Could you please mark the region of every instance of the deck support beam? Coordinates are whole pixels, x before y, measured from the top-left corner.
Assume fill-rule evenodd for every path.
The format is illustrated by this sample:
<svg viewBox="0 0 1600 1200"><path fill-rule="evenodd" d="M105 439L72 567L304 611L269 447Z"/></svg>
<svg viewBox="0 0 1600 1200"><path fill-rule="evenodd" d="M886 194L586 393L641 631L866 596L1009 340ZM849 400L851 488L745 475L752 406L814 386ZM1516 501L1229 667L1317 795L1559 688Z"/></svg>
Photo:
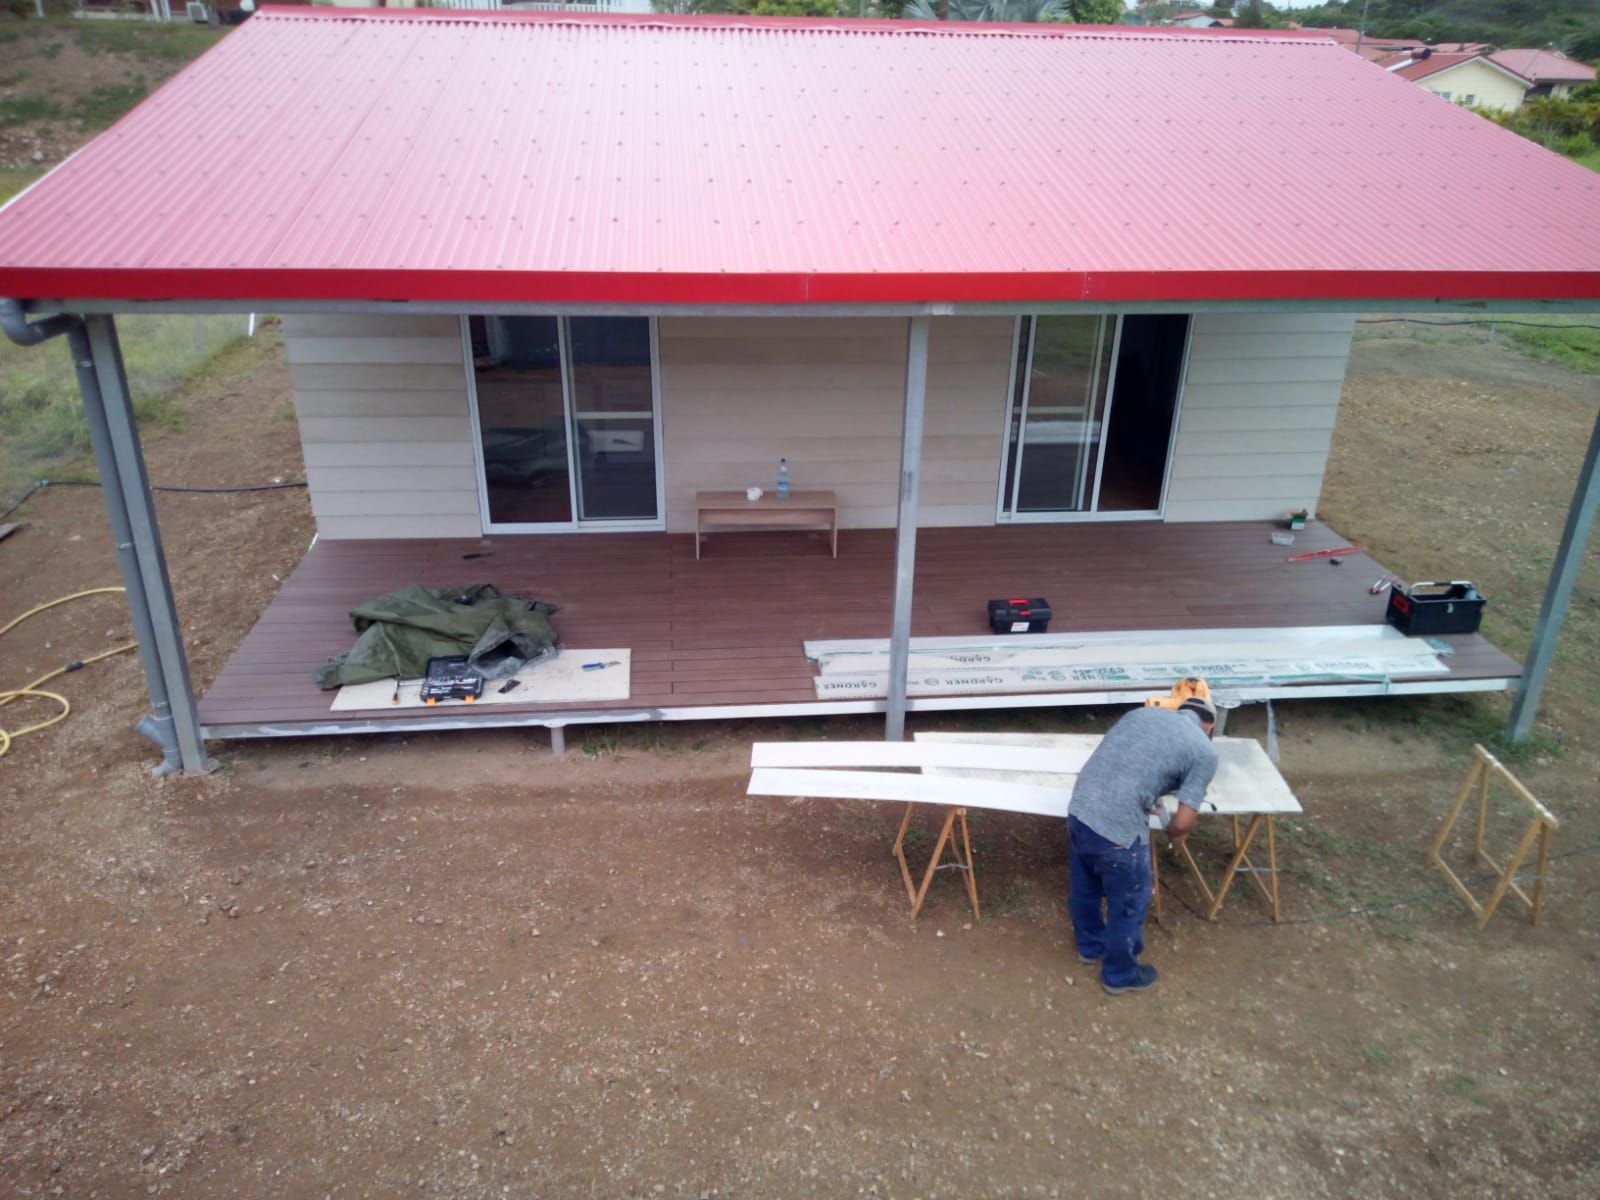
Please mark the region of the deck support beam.
<svg viewBox="0 0 1600 1200"><path fill-rule="evenodd" d="M1597 419L1556 556L1539 616L1534 629L1520 685L1509 717L1508 736L1514 741L1526 740L1536 717L1539 701L1584 555L1600 501L1600 412Z"/></svg>
<svg viewBox="0 0 1600 1200"><path fill-rule="evenodd" d="M96 314L67 332L100 474L105 503L152 703L152 713L137 724L138 730L162 746L166 758L152 773L202 773L212 766L207 760L178 618L113 316Z"/></svg>
<svg viewBox="0 0 1600 1200"><path fill-rule="evenodd" d="M909 319L899 498L896 537L895 582L885 732L886 741L904 741L907 685L922 448L925 419L929 317L919 316Z"/></svg>

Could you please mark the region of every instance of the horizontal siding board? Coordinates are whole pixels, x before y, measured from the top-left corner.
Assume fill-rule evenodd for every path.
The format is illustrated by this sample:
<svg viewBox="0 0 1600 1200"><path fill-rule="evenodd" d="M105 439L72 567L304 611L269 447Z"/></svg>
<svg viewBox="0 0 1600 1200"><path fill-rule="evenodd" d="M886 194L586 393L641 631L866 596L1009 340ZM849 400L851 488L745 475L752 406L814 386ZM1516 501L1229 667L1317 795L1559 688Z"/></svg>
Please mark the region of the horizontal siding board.
<svg viewBox="0 0 1600 1200"><path fill-rule="evenodd" d="M460 317L448 315L417 315L389 313L385 314L285 314L281 320L285 338L404 337L460 337Z"/></svg>
<svg viewBox="0 0 1600 1200"><path fill-rule="evenodd" d="M1280 410L1267 410L1236 408L1201 409L1193 412L1185 410L1182 419L1183 432L1256 431L1266 427L1282 430L1303 430L1325 432L1333 429L1337 414L1334 408L1305 406Z"/></svg>
<svg viewBox="0 0 1600 1200"><path fill-rule="evenodd" d="M1322 477L1327 455L1314 452L1267 454L1233 453L1209 454L1192 453L1174 462L1172 477L1174 481L1196 479L1215 485L1220 481L1267 474Z"/></svg>
<svg viewBox="0 0 1600 1200"><path fill-rule="evenodd" d="M318 537L334 540L353 539L466 538L479 538L483 532L477 513L469 514L412 514L401 517L368 515L318 517Z"/></svg>
<svg viewBox="0 0 1600 1200"><path fill-rule="evenodd" d="M1269 361L1288 358L1314 360L1327 357L1329 349L1329 336L1319 332L1274 332L1273 336L1264 338L1257 331L1230 333L1221 333L1208 329L1203 340L1195 345L1191 353L1191 363L1217 360L1234 361L1246 355L1255 360Z"/></svg>
<svg viewBox="0 0 1600 1200"><path fill-rule="evenodd" d="M1184 402L1185 409L1191 411L1201 408L1251 408L1257 411L1285 407L1325 406L1337 402L1339 387L1325 381L1288 383L1238 382L1224 386L1214 385L1195 386L1186 391Z"/></svg>
<svg viewBox="0 0 1600 1200"><path fill-rule="evenodd" d="M468 401L464 390L374 392L322 391L301 391L296 396L296 411L302 417L355 417L374 418L373 431L376 435L382 431L381 419L393 417L442 417L466 414Z"/></svg>
<svg viewBox="0 0 1600 1200"><path fill-rule="evenodd" d="M1164 518L1167 523L1182 523L1250 521L1270 521L1280 519L1291 509L1308 506L1309 501L1297 495L1287 495L1276 498L1242 499L1236 498L1221 499L1209 497L1169 502Z"/></svg>
<svg viewBox="0 0 1600 1200"><path fill-rule="evenodd" d="M457 332L445 337L432 337L415 335L376 337L341 337L295 338L286 340L287 359L291 365L320 364L341 365L396 364L454 364L458 366L463 363L463 344Z"/></svg>
<svg viewBox="0 0 1600 1200"><path fill-rule="evenodd" d="M1269 326L1273 334L1320 333L1350 336L1355 326L1355 314L1342 313L1229 312L1200 314L1195 320L1196 332L1207 337L1240 334L1260 335L1263 328Z"/></svg>
<svg viewBox="0 0 1600 1200"><path fill-rule="evenodd" d="M1187 379L1190 386L1209 385L1231 386L1240 383L1276 383L1327 382L1337 386L1342 383L1346 360L1342 355L1326 355L1308 358L1277 358L1245 357L1236 359L1191 357Z"/></svg>
<svg viewBox="0 0 1600 1200"><path fill-rule="evenodd" d="M389 515L446 516L477 515L480 508L476 489L469 491L439 491L321 492L314 498L313 508L319 519L324 516L385 516Z"/></svg>
<svg viewBox="0 0 1600 1200"><path fill-rule="evenodd" d="M1185 430L1179 453L1175 458L1173 474L1177 474L1178 464L1190 456L1204 456L1239 454L1261 454L1286 455L1300 453L1314 453L1326 461L1334 432L1331 427L1323 431L1296 429L1271 429L1207 431Z"/></svg>
<svg viewBox="0 0 1600 1200"><path fill-rule="evenodd" d="M408 465L307 467L308 483L316 493L357 492L380 495L392 492L433 492L450 491L471 493L476 504L476 474L470 462L464 465L448 466L426 465Z"/></svg>
<svg viewBox="0 0 1600 1200"><path fill-rule="evenodd" d="M464 440L449 442L410 441L406 442L316 442L303 445L306 468L371 467L403 468L432 466L466 468L469 473L473 470L474 456L470 441Z"/></svg>
<svg viewBox="0 0 1600 1200"><path fill-rule="evenodd" d="M296 390L353 391L466 390L465 369L463 365L395 364L381 363L333 365L321 364L290 364L291 379Z"/></svg>
<svg viewBox="0 0 1600 1200"><path fill-rule="evenodd" d="M839 494L841 528L893 523L897 505L903 423L907 323L897 319L673 319L660 321L668 529L692 529L692 493L703 488L769 487L779 455L789 460L793 487L825 487ZM1014 321L1008 318L963 318L932 323L923 451L921 523L991 523Z"/></svg>
<svg viewBox="0 0 1600 1200"><path fill-rule="evenodd" d="M1229 480L1228 498L1243 500L1282 499L1290 507L1308 507L1314 503L1320 487L1321 471L1304 475L1261 475ZM1189 478L1172 480L1169 489L1169 503L1215 498L1215 480Z"/></svg>
<svg viewBox="0 0 1600 1200"><path fill-rule="evenodd" d="M1169 485L1166 520L1177 522L1275 519L1289 508L1315 507L1332 438L1355 319L1348 314L1227 313L1198 315L1194 322L1184 398Z"/></svg>
<svg viewBox="0 0 1600 1200"><path fill-rule="evenodd" d="M372 418L348 417L314 417L301 420L302 440L306 443L371 443L376 435L385 443L402 442L442 443L447 442L465 442L470 445L470 426L468 416L464 413L457 417L438 417L396 418L381 422L381 429Z"/></svg>

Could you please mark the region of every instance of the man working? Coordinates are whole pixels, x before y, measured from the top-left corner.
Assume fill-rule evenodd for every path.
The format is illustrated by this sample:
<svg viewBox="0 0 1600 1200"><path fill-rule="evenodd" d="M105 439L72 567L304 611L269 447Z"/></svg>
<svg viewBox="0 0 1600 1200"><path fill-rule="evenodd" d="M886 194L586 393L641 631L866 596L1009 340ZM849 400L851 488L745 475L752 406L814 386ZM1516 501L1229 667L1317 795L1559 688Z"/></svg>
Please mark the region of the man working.
<svg viewBox="0 0 1600 1200"><path fill-rule="evenodd" d="M1175 793L1180 804L1164 833L1175 845L1195 826L1206 789L1217 769L1217 755L1209 740L1217 717L1210 700L1192 695L1177 708L1143 707L1127 713L1108 731L1077 777L1067 821L1070 839L1070 885L1068 905L1080 958L1085 963L1101 962L1101 986L1112 995L1148 989L1156 983L1157 968L1137 962L1143 948L1142 927L1153 890L1152 864L1147 841L1149 816L1163 795Z"/></svg>

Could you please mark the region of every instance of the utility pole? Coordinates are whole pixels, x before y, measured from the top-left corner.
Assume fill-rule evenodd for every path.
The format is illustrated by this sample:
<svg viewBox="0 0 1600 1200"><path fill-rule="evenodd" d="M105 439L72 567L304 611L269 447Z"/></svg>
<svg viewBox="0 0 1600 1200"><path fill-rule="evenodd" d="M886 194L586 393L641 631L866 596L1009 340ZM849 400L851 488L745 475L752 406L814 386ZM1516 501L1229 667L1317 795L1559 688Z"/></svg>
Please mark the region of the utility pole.
<svg viewBox="0 0 1600 1200"><path fill-rule="evenodd" d="M1363 4L1362 13L1358 30L1358 38L1355 49L1356 53L1360 54L1362 47L1370 0L1363 0Z"/></svg>

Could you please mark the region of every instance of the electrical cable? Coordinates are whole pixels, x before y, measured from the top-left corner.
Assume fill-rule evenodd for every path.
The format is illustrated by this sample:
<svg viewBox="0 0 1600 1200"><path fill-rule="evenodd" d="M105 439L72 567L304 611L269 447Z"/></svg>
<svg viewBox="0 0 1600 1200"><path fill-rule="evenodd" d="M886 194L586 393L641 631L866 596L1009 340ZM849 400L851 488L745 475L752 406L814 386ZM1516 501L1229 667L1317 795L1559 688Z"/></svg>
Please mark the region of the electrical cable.
<svg viewBox="0 0 1600 1200"><path fill-rule="evenodd" d="M1600 324L1574 323L1557 325L1540 322L1491 317L1452 321L1444 321L1402 317L1369 317L1357 319L1357 324L1387 324L1404 323L1447 328L1483 326L1515 326L1541 329L1558 332L1566 330L1600 330Z"/></svg>
<svg viewBox="0 0 1600 1200"><path fill-rule="evenodd" d="M197 487L152 485L151 490L157 492L203 494L225 494L307 488L307 481L292 481L292 482L224 487ZM37 492L47 487L58 486L102 487L101 481L68 479L60 480L42 479L35 482L22 497L0 515L0 521L8 517Z"/></svg>
<svg viewBox="0 0 1600 1200"><path fill-rule="evenodd" d="M20 688L0 691L0 708L24 697L47 699L59 705L61 710L50 718L10 731L0 727L0 757L5 756L15 738L56 725L71 713L70 701L58 693L40 689L40 685L60 675L77 671L90 664L137 648L137 642L131 642L80 660L74 660L39 677ZM61 604L83 597L109 593L126 593L124 587L103 587L77 592L40 605L23 613L0 628L0 638L30 617Z"/></svg>

